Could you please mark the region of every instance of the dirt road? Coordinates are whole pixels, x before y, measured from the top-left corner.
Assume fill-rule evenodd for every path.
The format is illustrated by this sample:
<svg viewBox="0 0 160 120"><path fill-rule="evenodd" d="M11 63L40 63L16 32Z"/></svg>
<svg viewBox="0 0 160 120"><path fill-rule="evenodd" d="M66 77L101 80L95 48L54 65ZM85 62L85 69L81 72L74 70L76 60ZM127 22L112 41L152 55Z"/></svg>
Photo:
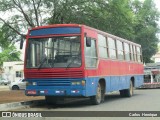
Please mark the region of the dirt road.
<svg viewBox="0 0 160 120"><path fill-rule="evenodd" d="M0 91L0 104L14 102L24 101L28 101L35 100L44 99L44 97L39 97L25 96L24 91L22 90L13 91L12 89L12 91L8 90L6 91Z"/></svg>

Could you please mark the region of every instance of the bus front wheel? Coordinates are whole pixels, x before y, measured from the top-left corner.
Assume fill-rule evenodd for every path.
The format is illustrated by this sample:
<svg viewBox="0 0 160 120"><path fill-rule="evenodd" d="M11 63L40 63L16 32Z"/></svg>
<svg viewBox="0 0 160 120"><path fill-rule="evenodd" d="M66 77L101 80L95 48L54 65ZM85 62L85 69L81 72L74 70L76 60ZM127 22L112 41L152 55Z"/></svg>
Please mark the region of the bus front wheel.
<svg viewBox="0 0 160 120"><path fill-rule="evenodd" d="M45 100L48 105L53 105L57 104L57 98L53 96L45 96Z"/></svg>
<svg viewBox="0 0 160 120"><path fill-rule="evenodd" d="M91 96L90 99L91 103L95 105L97 105L101 103L102 99L102 91L100 83L98 83L96 94L95 96Z"/></svg>

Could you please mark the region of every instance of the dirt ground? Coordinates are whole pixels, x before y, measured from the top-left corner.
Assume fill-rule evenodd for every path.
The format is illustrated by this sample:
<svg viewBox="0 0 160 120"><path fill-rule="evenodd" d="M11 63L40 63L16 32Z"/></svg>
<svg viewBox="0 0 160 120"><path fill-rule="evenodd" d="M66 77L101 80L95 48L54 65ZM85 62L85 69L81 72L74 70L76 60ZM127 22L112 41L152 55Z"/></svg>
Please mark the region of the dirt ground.
<svg viewBox="0 0 160 120"><path fill-rule="evenodd" d="M37 100L44 99L44 97L40 96L36 97L30 96L25 96L24 91L22 90L17 90L13 91L0 91L0 104L13 102L26 101Z"/></svg>

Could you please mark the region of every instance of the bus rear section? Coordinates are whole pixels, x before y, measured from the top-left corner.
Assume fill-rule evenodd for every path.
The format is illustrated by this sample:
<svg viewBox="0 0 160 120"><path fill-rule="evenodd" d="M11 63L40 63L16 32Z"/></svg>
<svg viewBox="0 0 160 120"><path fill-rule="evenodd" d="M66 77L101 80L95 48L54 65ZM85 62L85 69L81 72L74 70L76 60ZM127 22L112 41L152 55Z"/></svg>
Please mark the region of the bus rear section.
<svg viewBox="0 0 160 120"><path fill-rule="evenodd" d="M133 43L123 39L98 30L83 25L71 24L60 24L56 25L46 26L35 28L29 31L27 38L26 47L25 64L24 69L25 79L27 82L27 86L25 92L26 96L45 96L47 103L57 103L58 101L68 97L90 97L92 104L99 104L104 101L104 97L107 92L120 91L121 96L125 96L130 97L133 95L133 88L139 86L143 84L143 65L141 61L142 57L140 45ZM121 48L118 48L117 44L120 44Z"/></svg>

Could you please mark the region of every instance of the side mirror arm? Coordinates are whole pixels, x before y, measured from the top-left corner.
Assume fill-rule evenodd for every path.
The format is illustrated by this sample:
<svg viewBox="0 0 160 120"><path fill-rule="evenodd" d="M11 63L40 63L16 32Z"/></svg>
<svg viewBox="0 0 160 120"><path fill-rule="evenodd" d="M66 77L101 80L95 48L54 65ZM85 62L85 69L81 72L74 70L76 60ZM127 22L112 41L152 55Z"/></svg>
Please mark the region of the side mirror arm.
<svg viewBox="0 0 160 120"><path fill-rule="evenodd" d="M20 49L23 49L23 41L24 43L23 39L21 39L20 44Z"/></svg>

